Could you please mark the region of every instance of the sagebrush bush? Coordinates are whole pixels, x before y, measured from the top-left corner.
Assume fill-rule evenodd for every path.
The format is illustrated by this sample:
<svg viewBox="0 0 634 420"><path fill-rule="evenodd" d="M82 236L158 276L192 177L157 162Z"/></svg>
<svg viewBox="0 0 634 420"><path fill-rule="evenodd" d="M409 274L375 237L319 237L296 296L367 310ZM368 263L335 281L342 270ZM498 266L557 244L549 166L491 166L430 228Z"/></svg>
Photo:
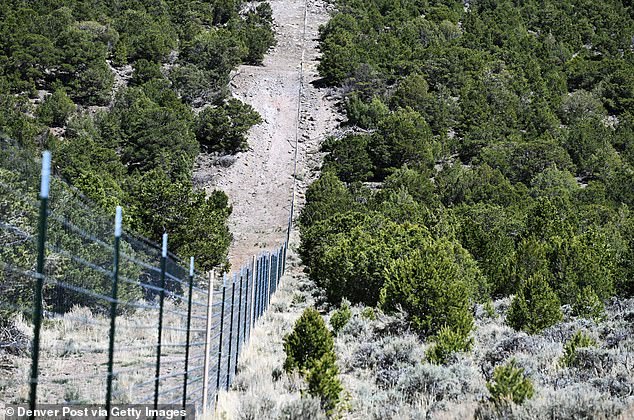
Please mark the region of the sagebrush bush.
<svg viewBox="0 0 634 420"><path fill-rule="evenodd" d="M350 303L344 299L341 304L339 309L335 311L332 315L330 319L330 323L333 329L333 333L336 335L348 322L351 318L352 314L350 307Z"/></svg>
<svg viewBox="0 0 634 420"><path fill-rule="evenodd" d="M451 328L444 326L436 336L434 343L427 351L426 356L428 361L435 364L442 364L446 363L451 355L457 352L469 351L473 343L473 339L470 337L466 337L462 334L452 330Z"/></svg>
<svg viewBox="0 0 634 420"><path fill-rule="evenodd" d="M458 401L467 399L485 391L484 386L479 386L476 379L478 375L476 368L459 364L448 366L443 366L424 363L419 363L418 365L406 368L394 388L406 402L414 404L422 398L432 401Z"/></svg>
<svg viewBox="0 0 634 420"><path fill-rule="evenodd" d="M307 397L303 397L300 399L294 400L286 404L281 408L280 413L277 419L280 420L303 420L307 419L316 420L324 420L327 418L320 406L320 400L317 398Z"/></svg>
<svg viewBox="0 0 634 420"><path fill-rule="evenodd" d="M564 345L564 355L560 361L562 365L568 367L573 366L578 355L577 349L582 348L595 346L597 344L595 340L591 337L579 329Z"/></svg>
<svg viewBox="0 0 634 420"><path fill-rule="evenodd" d="M492 381L488 382L486 386L491 395L489 399L497 405L502 405L510 401L516 404L521 404L526 400L532 398L534 391L533 385L529 378L525 378L524 369L517 367L516 360L512 359L505 365L499 366L494 369Z"/></svg>
<svg viewBox="0 0 634 420"><path fill-rule="evenodd" d="M537 333L548 327L553 325L561 320L563 316L559 299L556 294L549 285L545 277L541 274L537 274L528 278L526 282L521 285L517 294L514 298L509 309L507 316L507 324L517 330L523 330L532 334Z"/></svg>

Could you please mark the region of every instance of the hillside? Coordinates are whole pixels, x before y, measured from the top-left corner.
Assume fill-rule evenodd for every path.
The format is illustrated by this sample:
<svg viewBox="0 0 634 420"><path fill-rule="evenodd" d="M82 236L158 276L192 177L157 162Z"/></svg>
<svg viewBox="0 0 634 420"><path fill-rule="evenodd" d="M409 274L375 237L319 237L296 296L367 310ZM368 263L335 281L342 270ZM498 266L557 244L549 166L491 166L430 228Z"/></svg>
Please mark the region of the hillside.
<svg viewBox="0 0 634 420"><path fill-rule="evenodd" d="M73 258L52 252L48 269L88 287L89 293L73 290L82 302L56 295L43 302L59 315L46 334L49 363L104 352L107 305L95 305L91 293L108 294L111 249L99 247L90 228L109 238L108 222L116 204L125 207L125 227L157 241L167 230L175 257L196 256L196 269L225 271L284 241L292 218L287 274L279 286L269 278L281 268L277 256L232 276L223 277L205 299L222 296L220 307L198 302L201 322L213 306L219 319L217 377L220 393L213 416L232 419L448 419L628 419L634 417L633 337L634 303L634 98L634 7L626 0L272 0L264 3L235 0L141 0L132 2L11 0L0 5L0 144L7 167L1 168L3 225L2 266L25 271L1 270L1 279L33 275L35 170L7 151L16 146L26 156L53 149L55 173L77 188L67 190L99 207L101 225L61 200L59 206L87 225L77 242L61 216L52 241L73 248ZM155 284L159 251L152 246L129 275L139 283L122 291L125 302L158 311L156 285L146 297L138 290L146 273ZM0 306L30 308L32 297L19 281L0 281ZM102 333L83 349L66 324L74 315L102 325ZM17 335L24 350L30 326L14 312L0 314L0 332ZM174 355L182 358L183 295L171 300ZM238 331L250 313L248 347L222 333L226 321L233 326L236 290ZM0 384L0 391L17 402L25 399L25 390L13 376ZM155 316L132 310L121 320L139 330ZM152 333L124 336L154 350L156 327ZM242 288L255 268L258 274L258 296ZM58 400L66 380L54 376L49 382ZM153 383L135 372L131 388ZM15 175L20 167L32 180L25 187ZM22 379L29 373L14 364L6 368ZM151 352L135 358L147 368ZM26 356L0 354L2 363ZM101 399L102 385L89 386ZM168 381L176 365L168 359ZM223 339L230 350L223 360Z"/></svg>
<svg viewBox="0 0 634 420"><path fill-rule="evenodd" d="M228 417L313 418L340 416L347 418L628 418L632 416L631 340L633 223L631 212L634 77L634 13L629 2L441 1L375 1L337 0L330 21L320 29L320 84L337 90L346 119L340 130L323 141L324 160L320 178L309 187L299 221L301 243L298 250L306 275L296 271L284 293L292 298L273 303L277 311L264 318L262 342L253 346L253 357L244 364L245 378L225 398ZM334 337L334 347L326 352L314 341L324 322L292 325L309 306L317 306ZM324 355L298 371L291 367L297 351Z"/></svg>
<svg viewBox="0 0 634 420"><path fill-rule="evenodd" d="M249 105L231 97L228 84L231 72L241 63L258 64L274 41L270 6L264 2L177 0L118 2L72 1L28 2L16 0L3 2L0 9L2 39L0 53L0 129L5 137L32 152L46 148L53 150L55 171L111 214L117 204L124 206L132 229L156 241L166 230L172 234L177 255L196 255L199 268L205 270L225 263L231 237L226 222L231 210L224 193L217 191L206 194L192 185L192 173L195 159L201 153L233 154L247 147L245 133L262 119Z"/></svg>

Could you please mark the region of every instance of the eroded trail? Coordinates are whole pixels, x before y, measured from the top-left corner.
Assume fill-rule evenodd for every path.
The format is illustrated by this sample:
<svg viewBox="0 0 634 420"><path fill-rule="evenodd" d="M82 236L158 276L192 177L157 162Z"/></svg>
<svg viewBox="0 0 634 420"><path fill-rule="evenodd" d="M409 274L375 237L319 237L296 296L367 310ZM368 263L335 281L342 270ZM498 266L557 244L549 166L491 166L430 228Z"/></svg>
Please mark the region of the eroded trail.
<svg viewBox="0 0 634 420"><path fill-rule="evenodd" d="M268 53L262 66L241 66L233 78L231 86L233 95L254 107L265 121L251 130L249 138L249 150L237 155L234 163L229 167L213 166L200 157L196 176L209 180L203 185L207 190L220 189L226 192L233 207L230 225L234 238L229 257L233 267L237 268L259 251L273 248L284 241L292 199L295 149L297 143L297 179L296 209L301 206L305 189L319 164L318 154L319 144L325 135L333 130L337 124L333 100L326 97L327 91L316 89L312 84L318 77L316 68L318 55L317 42L319 26L327 22L328 16L325 2L318 0L270 0L276 28L277 46Z"/></svg>

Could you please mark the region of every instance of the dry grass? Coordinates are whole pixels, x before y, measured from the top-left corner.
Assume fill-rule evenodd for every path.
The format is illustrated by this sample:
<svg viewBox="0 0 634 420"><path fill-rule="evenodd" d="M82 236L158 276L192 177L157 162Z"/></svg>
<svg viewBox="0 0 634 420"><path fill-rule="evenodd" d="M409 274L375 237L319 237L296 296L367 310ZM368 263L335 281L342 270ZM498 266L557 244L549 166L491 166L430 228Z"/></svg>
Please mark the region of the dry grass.
<svg viewBox="0 0 634 420"><path fill-rule="evenodd" d="M477 307L473 350L468 353L455 355L447 365L433 365L424 361L428 341L409 330L402 314L386 315L376 311L374 318L362 307L352 307L352 317L335 339L341 379L345 389L344 400L336 417L351 419L572 419L634 419L634 343L631 320L634 316L634 300L614 300L607 308L607 318L599 323L567 315L563 322L539 334L531 335L513 330L504 323L508 303L506 299L495 302L497 317L488 317L481 307ZM304 419L322 418L323 414L310 401L301 398L302 380L287 376L281 369L284 358L282 336L290 331L294 321L305 307L314 303L314 298L308 293L313 289L306 278L295 267L293 277L285 279L284 286L273 302L273 310L265 316L255 332L251 343L240 364L240 372L231 391L221 395L216 418L227 419L291 418ZM535 396L521 405L511 405L503 409L489 404L486 384L495 366L504 363L514 357L535 385ZM580 350L578 363L571 367L562 367L563 344L580 328L597 339L597 347ZM331 308L326 318L331 316L335 308Z"/></svg>
<svg viewBox="0 0 634 420"><path fill-rule="evenodd" d="M215 415L211 414L202 418L235 419L274 419L279 417L301 398L300 391L304 382L299 376L285 374L283 367L285 356L283 349L283 337L291 331L294 323L306 307L314 305L310 284L294 256L289 253L289 262L287 266L287 274L283 277L277 292L272 298L270 309L258 322L252 333L248 346L243 349L238 365L238 374L229 392L220 392Z"/></svg>
<svg viewBox="0 0 634 420"><path fill-rule="evenodd" d="M109 336L109 318L92 312L84 307L76 307L62 316L44 320L41 335L40 372L38 391L38 403L59 403L66 402L103 403L105 399ZM115 372L120 372L114 382L114 400L119 403L138 402L153 392L153 382L142 384L154 377L156 353L158 311L144 309L117 318L115 352ZM30 350L28 354L16 355L2 353L0 367L0 400L9 403L27 402L29 389L28 384L31 363ZM183 309L167 299L165 307L163 342L166 346L162 350L161 376L183 370L184 348L177 345L186 341L185 331L177 331L170 328L185 329L184 317L169 311L183 311ZM12 321L16 329L31 339L33 327L21 317L17 317ZM182 383L182 375L161 382L161 389L169 389ZM190 357L196 357L203 350L194 348ZM180 394L174 393L164 397L173 400ZM194 335L191 342L201 340Z"/></svg>

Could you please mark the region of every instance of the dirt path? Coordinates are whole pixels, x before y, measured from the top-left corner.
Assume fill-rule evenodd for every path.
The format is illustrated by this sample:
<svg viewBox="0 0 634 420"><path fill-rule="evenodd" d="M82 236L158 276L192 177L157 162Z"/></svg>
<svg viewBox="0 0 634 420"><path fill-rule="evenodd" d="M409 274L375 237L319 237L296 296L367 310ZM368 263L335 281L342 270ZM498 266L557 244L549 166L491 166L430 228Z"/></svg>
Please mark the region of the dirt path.
<svg viewBox="0 0 634 420"><path fill-rule="evenodd" d="M321 0L269 0L273 10L278 44L266 57L262 66L241 66L233 78L231 86L233 95L254 107L265 121L251 130L249 138L249 151L238 154L232 166L210 165L204 156L200 157L195 175L199 179L208 179L203 186L208 190L219 188L226 192L233 207L230 225L234 238L229 257L233 267L237 268L259 251L271 249L284 241L292 199L295 146L297 140L297 179L296 208L300 208L306 186L314 176L314 169L319 166L318 147L324 136L335 128L337 123L333 100L327 97L327 91L316 89L311 83L317 79L317 47L318 27L329 19L326 4Z"/></svg>

